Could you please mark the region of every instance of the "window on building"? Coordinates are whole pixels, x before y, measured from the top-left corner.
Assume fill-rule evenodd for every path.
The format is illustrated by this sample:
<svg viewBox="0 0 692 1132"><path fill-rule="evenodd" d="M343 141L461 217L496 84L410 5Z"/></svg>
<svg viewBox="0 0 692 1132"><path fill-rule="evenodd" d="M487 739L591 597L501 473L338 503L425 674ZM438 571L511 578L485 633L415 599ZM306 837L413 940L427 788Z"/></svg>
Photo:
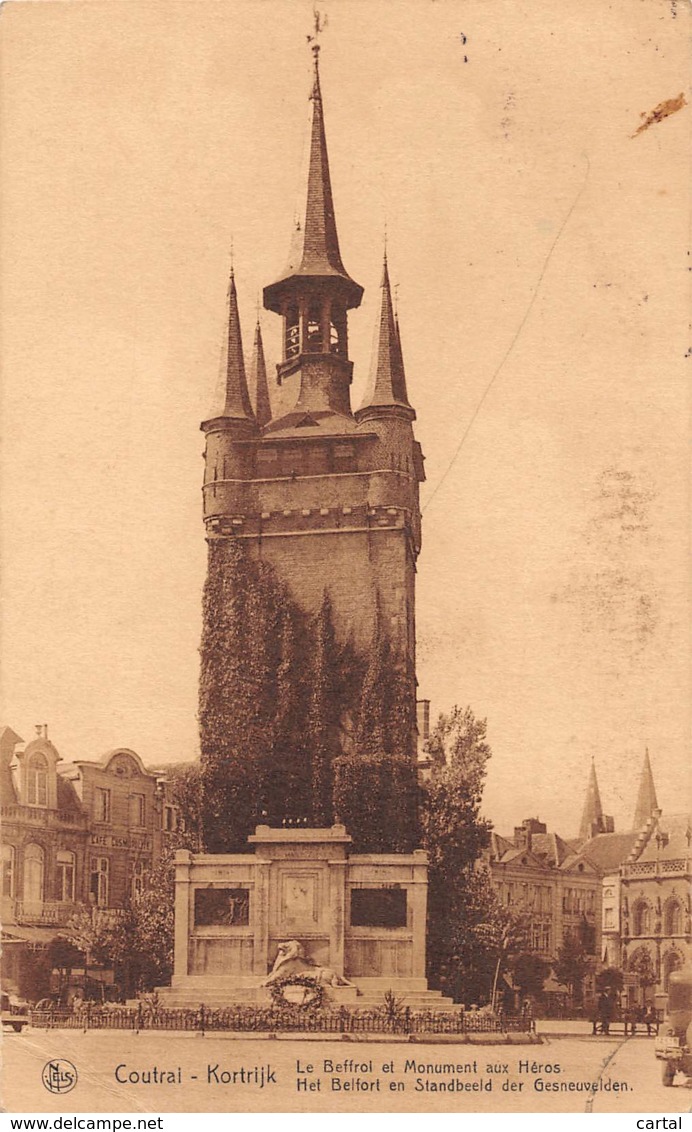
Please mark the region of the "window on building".
<svg viewBox="0 0 692 1132"><path fill-rule="evenodd" d="M23 889L23 899L25 903L33 905L42 904L44 896L44 849L39 845L32 843L25 847L23 865L24 878Z"/></svg>
<svg viewBox="0 0 692 1132"><path fill-rule="evenodd" d="M613 908L605 908L604 911L604 928L611 929L615 927L615 916Z"/></svg>
<svg viewBox="0 0 692 1132"><path fill-rule="evenodd" d="M57 876L56 897L58 901L70 903L74 902L75 882L75 854L66 850L58 850L57 855Z"/></svg>
<svg viewBox="0 0 692 1132"><path fill-rule="evenodd" d="M668 936L673 935L678 935L682 933L682 911L681 906L677 900L672 900L666 905L664 923L664 934Z"/></svg>
<svg viewBox="0 0 692 1132"><path fill-rule="evenodd" d="M109 902L109 884L110 862L108 857L98 857L93 859L90 881L90 893L93 902L98 907L107 907Z"/></svg>
<svg viewBox="0 0 692 1132"><path fill-rule="evenodd" d="M15 890L15 850L14 846L7 844L2 845L2 893L3 897L13 898Z"/></svg>
<svg viewBox="0 0 692 1132"><path fill-rule="evenodd" d="M141 859L134 861L132 865L131 884L131 894L133 899L137 899L143 893L146 875L148 871L148 863Z"/></svg>
<svg viewBox="0 0 692 1132"><path fill-rule="evenodd" d="M131 827L143 827L145 824L146 809L145 804L145 798L144 794L130 794L130 823Z"/></svg>
<svg viewBox="0 0 692 1132"><path fill-rule="evenodd" d="M96 788L94 802L95 802L94 811L95 820L101 822L111 822L111 790L104 788Z"/></svg>
<svg viewBox="0 0 692 1132"><path fill-rule="evenodd" d="M633 921L633 934L636 936L646 935L650 934L651 926L651 912L649 907L645 902L640 902L635 907Z"/></svg>
<svg viewBox="0 0 692 1132"><path fill-rule="evenodd" d="M45 756L39 753L35 753L30 758L28 765L28 776L27 780L28 796L28 804L46 807L48 803L48 762Z"/></svg>
<svg viewBox="0 0 692 1132"><path fill-rule="evenodd" d="M174 832L177 828L177 810L175 806L167 804L163 807L162 823L164 831L169 832Z"/></svg>

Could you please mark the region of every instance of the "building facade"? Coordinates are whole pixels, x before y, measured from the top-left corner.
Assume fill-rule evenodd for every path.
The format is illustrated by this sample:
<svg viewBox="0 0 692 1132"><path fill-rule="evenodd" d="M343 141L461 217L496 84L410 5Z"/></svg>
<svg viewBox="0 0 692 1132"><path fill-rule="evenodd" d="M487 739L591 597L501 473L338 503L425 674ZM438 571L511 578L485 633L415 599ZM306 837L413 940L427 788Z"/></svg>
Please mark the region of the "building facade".
<svg viewBox="0 0 692 1132"><path fill-rule="evenodd" d="M547 961L554 960L565 937L570 933L576 935L584 944L589 954L598 956L600 945L600 899L601 877L596 867L571 844L556 834L548 832L546 824L532 817L515 828L513 837L506 838L493 833L486 857L493 883L503 906L525 921L527 929L527 949L536 952Z"/></svg>
<svg viewBox="0 0 692 1132"><path fill-rule="evenodd" d="M510 839L493 834L486 856L493 882L504 905L526 919L531 950L552 961L567 933L578 934L594 957L593 972L609 967L622 969L625 977L625 1000L637 1006L666 994L671 973L692 960L692 818L687 814L665 816L659 808L648 751L640 777L632 830L615 832L613 819L603 813L595 766L591 767L578 839L566 840L547 832L546 826L535 819L525 820Z"/></svg>
<svg viewBox="0 0 692 1132"><path fill-rule="evenodd" d="M42 726L37 737L27 744L8 726L0 733L0 758L3 884L2 892L3 974L6 982L19 988L28 953L42 952L74 915L83 909L121 910L141 892L146 878L175 827L175 812L161 777L147 771L137 753L127 749L114 749L97 761L64 762Z"/></svg>

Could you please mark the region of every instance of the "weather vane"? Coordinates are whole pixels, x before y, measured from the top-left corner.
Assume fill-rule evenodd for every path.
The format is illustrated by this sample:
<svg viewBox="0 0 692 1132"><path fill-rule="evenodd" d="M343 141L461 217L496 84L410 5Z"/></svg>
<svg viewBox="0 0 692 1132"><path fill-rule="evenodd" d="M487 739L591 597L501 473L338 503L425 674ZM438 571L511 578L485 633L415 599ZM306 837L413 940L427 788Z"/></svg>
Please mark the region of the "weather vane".
<svg viewBox="0 0 692 1132"><path fill-rule="evenodd" d="M313 8L313 34L307 36L307 42L312 45L312 49L315 54L320 50L319 38L326 27L328 22L326 15L322 15L317 8Z"/></svg>

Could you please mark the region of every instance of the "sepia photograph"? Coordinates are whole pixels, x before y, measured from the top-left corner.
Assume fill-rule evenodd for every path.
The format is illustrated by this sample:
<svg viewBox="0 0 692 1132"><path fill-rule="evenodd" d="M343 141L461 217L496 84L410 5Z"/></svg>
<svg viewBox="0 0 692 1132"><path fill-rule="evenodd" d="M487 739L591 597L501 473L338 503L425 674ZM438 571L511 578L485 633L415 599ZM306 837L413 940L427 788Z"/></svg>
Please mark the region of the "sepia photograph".
<svg viewBox="0 0 692 1132"><path fill-rule="evenodd" d="M2 9L1 329L2 391L2 664L1 777L3 1110L12 1113L132 1113L148 1129L172 1113L685 1113L692 1088L692 812L690 795L689 188L689 9L678 0L516 4L515 0L183 0L7 0Z"/></svg>

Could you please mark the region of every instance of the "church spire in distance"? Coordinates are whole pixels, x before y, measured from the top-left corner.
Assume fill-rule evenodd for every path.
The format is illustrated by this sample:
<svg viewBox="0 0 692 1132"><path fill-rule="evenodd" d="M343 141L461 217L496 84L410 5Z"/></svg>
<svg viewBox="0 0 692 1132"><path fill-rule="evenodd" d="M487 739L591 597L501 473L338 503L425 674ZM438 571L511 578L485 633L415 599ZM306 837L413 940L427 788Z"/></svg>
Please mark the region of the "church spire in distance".
<svg viewBox="0 0 692 1132"><path fill-rule="evenodd" d="M605 825L594 759L592 760L583 812L579 832L579 838L584 841L588 840L598 833L604 832Z"/></svg>
<svg viewBox="0 0 692 1132"><path fill-rule="evenodd" d="M658 804L649 755L647 747L645 755L640 781L634 818L633 829L637 831L643 828L658 808Z"/></svg>

